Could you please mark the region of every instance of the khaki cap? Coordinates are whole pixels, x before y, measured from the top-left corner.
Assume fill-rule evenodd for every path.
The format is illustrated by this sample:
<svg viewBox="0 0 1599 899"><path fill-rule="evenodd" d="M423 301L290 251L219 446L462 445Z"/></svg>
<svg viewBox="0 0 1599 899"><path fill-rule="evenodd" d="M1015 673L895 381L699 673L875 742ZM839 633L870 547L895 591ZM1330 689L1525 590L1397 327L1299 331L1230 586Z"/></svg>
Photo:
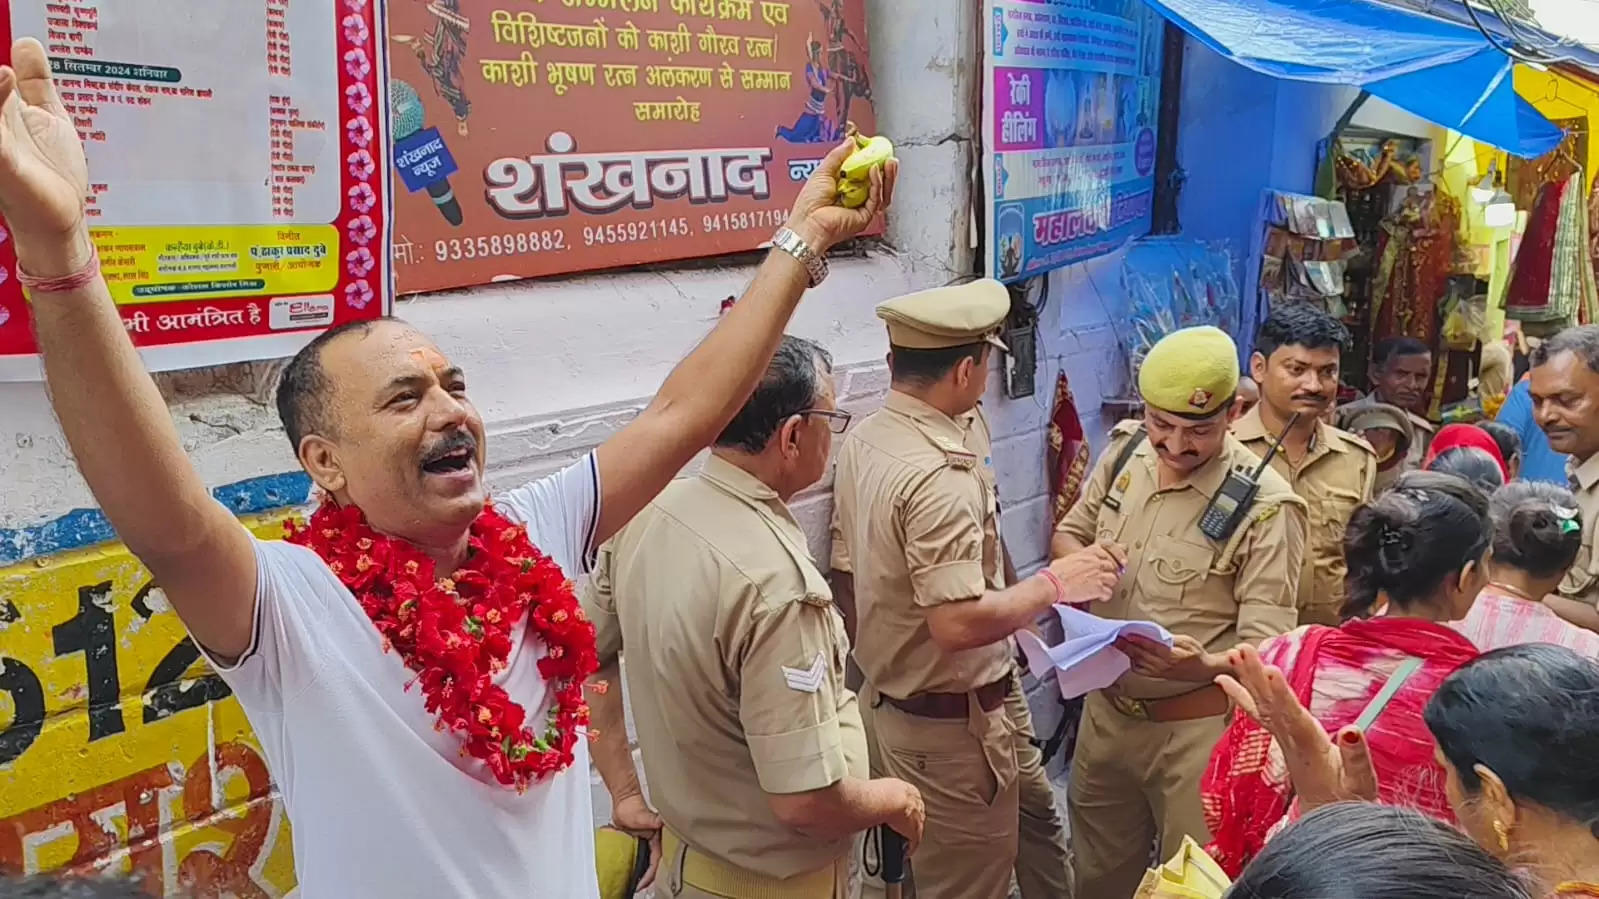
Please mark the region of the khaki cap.
<svg viewBox="0 0 1599 899"><path fill-rule="evenodd" d="M1240 376L1236 345L1224 331L1209 325L1177 330L1165 336L1149 350L1139 370L1138 383L1140 394L1148 405L1169 413L1192 419L1208 418L1230 405L1234 398Z"/></svg>
<svg viewBox="0 0 1599 899"><path fill-rule="evenodd" d="M1415 438L1414 428L1407 414L1401 408L1381 403L1363 404L1339 408L1337 414L1338 426L1342 429L1359 435L1368 430L1387 429L1398 433L1398 440L1393 455L1402 457L1407 454ZM1391 456L1378 460L1385 461Z"/></svg>
<svg viewBox="0 0 1599 899"><path fill-rule="evenodd" d="M1004 285L993 279L979 279L967 283L916 292L887 301L877 306L876 314L887 323L890 345L911 349L940 349L984 341L1008 353L1008 348L999 338L1000 326L1010 309L1010 296Z"/></svg>

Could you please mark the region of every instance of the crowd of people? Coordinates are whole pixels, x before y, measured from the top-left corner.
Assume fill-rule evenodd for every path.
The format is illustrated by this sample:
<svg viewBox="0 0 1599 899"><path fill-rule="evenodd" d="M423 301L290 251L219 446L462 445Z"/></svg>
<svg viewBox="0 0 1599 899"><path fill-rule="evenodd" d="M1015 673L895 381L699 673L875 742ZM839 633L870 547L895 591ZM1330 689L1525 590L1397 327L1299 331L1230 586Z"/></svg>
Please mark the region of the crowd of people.
<svg viewBox="0 0 1599 899"><path fill-rule="evenodd" d="M30 296L52 402L81 471L119 536L152 571L176 613L248 713L291 821L302 897L607 897L647 887L669 897L852 898L862 885L929 899L1206 896L1256 899L1599 896L1599 563L1591 549L1599 508L1599 326L1576 328L1540 346L1525 391L1548 452L1569 454L1570 486L1526 479L1534 453L1524 430L1430 425L1420 412L1430 360L1404 341L1378 349L1371 397L1335 410L1345 330L1308 305L1275 308L1254 337L1246 398L1234 339L1213 327L1178 330L1152 347L1137 376L1143 416L1118 425L1077 502L1055 528L1049 565L1019 578L1005 552L990 431L980 404L1010 301L997 281L972 280L883 302L891 385L883 406L858 422L838 407L826 348L782 333L805 290L827 277L825 250L859 232L892 201L897 163L873 171L869 202L852 211L834 203L847 143L822 160L747 290L629 426L563 471L489 499L483 428L460 369L424 334L393 318L328 330L288 363L277 396L284 430L320 494L318 508L283 541L259 541L205 491L116 313L84 221L84 154L38 42L21 40L0 75L0 203ZM1063 811L1044 773L1011 637L1062 603L1163 626L1172 640L1119 639L1131 670L1087 697ZM825 477L833 458L835 499L824 573L787 501ZM590 754L611 796L621 873L597 850L587 778ZM1181 849L1210 880L1180 884L1183 866L1150 866ZM100 895L34 880L25 895ZM644 776L628 743L627 692ZM704 448L710 456L691 478L677 475Z"/></svg>

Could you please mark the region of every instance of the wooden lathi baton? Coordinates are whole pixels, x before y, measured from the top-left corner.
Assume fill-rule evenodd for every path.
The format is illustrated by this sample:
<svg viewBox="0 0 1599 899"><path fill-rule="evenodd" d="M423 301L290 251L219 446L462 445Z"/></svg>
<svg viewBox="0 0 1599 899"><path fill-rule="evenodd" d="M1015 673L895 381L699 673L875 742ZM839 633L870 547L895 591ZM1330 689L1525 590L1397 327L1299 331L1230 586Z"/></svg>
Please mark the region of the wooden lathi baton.
<svg viewBox="0 0 1599 899"><path fill-rule="evenodd" d="M906 842L904 838L885 824L880 826L881 868L881 878L885 885L885 899L902 899L902 884L905 876L906 854Z"/></svg>

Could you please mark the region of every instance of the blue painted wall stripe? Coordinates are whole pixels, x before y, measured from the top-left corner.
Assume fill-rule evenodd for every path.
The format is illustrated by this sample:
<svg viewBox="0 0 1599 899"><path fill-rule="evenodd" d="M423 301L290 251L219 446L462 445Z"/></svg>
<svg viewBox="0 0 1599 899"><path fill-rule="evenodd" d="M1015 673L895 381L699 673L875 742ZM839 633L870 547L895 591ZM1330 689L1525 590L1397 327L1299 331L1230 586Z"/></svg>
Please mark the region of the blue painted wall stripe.
<svg viewBox="0 0 1599 899"><path fill-rule="evenodd" d="M49 522L24 528L0 529L0 566L8 566L33 558L86 547L115 540L117 536L99 509L74 509ZM212 491L213 495L237 516L253 515L305 504L310 498L311 482L306 473L297 471L258 477L219 487Z"/></svg>

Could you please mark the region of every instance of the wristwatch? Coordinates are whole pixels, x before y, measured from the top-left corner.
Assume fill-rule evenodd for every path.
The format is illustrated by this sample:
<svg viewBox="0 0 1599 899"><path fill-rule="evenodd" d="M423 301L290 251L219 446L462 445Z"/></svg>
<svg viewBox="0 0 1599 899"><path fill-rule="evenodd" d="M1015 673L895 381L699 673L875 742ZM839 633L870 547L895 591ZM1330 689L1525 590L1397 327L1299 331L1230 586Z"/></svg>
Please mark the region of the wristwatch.
<svg viewBox="0 0 1599 899"><path fill-rule="evenodd" d="M817 287L828 275L829 269L825 258L814 251L799 235L789 228L785 227L778 230L772 239L772 246L789 254L802 264L806 270L810 287Z"/></svg>

